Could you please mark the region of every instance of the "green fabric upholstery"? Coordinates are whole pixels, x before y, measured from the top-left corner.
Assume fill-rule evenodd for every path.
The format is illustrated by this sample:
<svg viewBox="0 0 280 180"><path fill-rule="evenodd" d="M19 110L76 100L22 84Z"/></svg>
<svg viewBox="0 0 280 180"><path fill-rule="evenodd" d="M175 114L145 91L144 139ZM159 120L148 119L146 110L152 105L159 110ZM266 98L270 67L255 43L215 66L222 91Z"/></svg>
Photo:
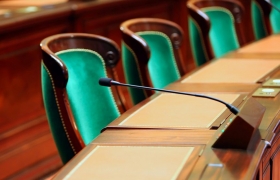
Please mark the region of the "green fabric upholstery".
<svg viewBox="0 0 280 180"><path fill-rule="evenodd" d="M138 32L137 34L143 38L146 41L150 48L151 52L151 56L148 63L148 68L151 80L155 88L163 88L169 84L179 79L180 78L180 74L177 66L175 58L173 53L172 44L168 37L164 34L159 32L150 31L146 31L144 32Z"/></svg>
<svg viewBox="0 0 280 180"><path fill-rule="evenodd" d="M164 34L159 32L149 31L140 32L136 33L144 39L148 44L151 51L151 56L148 63L148 68L150 76L152 83L155 88L163 88L172 82L178 80L180 76L174 55L171 42L168 37ZM142 85L142 82L140 77L140 73L138 69L137 60L132 50L123 43L122 44L122 50L123 64L125 75L126 81L131 84ZM141 90L131 89L131 87L129 91L132 98L134 105L140 102L146 98L144 91Z"/></svg>
<svg viewBox="0 0 280 180"><path fill-rule="evenodd" d="M69 79L66 87L71 109L73 113L78 128L85 143L86 144L90 143L97 135L99 135L101 130L120 115L118 109L111 91L109 87L104 87L99 85L98 81L100 77L107 77L105 69L105 64L101 56L96 53L92 51L86 50L65 50L67 51L62 51L57 54L59 58L61 58L66 65L69 75Z"/></svg>
<svg viewBox="0 0 280 180"><path fill-rule="evenodd" d="M280 12L279 12L274 8L272 8L271 11L270 16L270 20L273 31L273 33L279 33L280 31L280 25L279 21L280 17ZM280 1L278 0L271 0L271 3L275 5L276 7L280 8Z"/></svg>
<svg viewBox="0 0 280 180"><path fill-rule="evenodd" d="M203 44L203 38L202 33L199 27L196 22L191 18L190 17L188 22L189 24L189 28L190 40L192 52L196 65L197 66L199 66L203 64L207 61L207 58L205 48Z"/></svg>
<svg viewBox="0 0 280 180"><path fill-rule="evenodd" d="M57 55L65 64L68 70L69 77L66 89L68 96L71 109L77 125L77 127L86 145L92 141L95 137L99 135L101 130L120 115L115 101L114 100L110 87L103 87L98 84L99 77L107 77L104 63L102 57L95 52L89 50L79 49L71 49L63 51L57 53ZM43 68L42 73L43 92L45 105L52 132L63 161L66 162L73 157L73 153L70 152L69 144L64 132L58 112L49 78Z"/></svg>
<svg viewBox="0 0 280 180"><path fill-rule="evenodd" d="M219 7L212 7L210 8L203 8L202 10L206 13L210 20L211 26L209 34L210 39L214 55L217 59L230 51L240 48L234 25L234 20L231 13L227 9Z"/></svg>
<svg viewBox="0 0 280 180"><path fill-rule="evenodd" d="M138 85L142 85L140 74L138 67L137 61L135 54L133 54L133 52L123 41L122 46L122 52L123 62L124 72L127 84L128 83ZM128 88L133 102L133 104L137 104L146 98L145 93L145 91L138 89L132 88Z"/></svg>
<svg viewBox="0 0 280 180"><path fill-rule="evenodd" d="M42 65L41 68L42 88L43 94L44 104L46 111L47 117L52 134L54 139L56 143L57 148L63 163L65 164L67 162L75 155L74 151L72 149L65 132L63 126L58 109L58 104L57 106L54 90L54 88L52 84L50 76L44 65Z"/></svg>
<svg viewBox="0 0 280 180"><path fill-rule="evenodd" d="M252 14L252 21L254 30L254 34L257 41L258 40L262 38L266 37L267 33L266 33L264 20L263 13L259 4L254 1L253 0L251 4Z"/></svg>

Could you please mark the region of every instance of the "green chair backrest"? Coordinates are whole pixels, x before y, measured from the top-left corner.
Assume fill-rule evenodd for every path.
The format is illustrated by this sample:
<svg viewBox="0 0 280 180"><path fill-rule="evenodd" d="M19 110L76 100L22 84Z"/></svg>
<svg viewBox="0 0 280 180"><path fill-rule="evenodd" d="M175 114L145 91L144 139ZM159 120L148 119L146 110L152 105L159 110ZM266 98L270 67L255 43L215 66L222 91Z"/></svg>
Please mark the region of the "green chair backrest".
<svg viewBox="0 0 280 180"><path fill-rule="evenodd" d="M143 38L147 43L151 51L151 55L148 64L148 68L149 74L154 88L163 88L169 84L179 79L180 75L176 62L174 55L173 50L172 44L168 36L163 33L154 31L144 31L142 32L137 32L136 34ZM141 78L139 73L139 69L137 63L137 58L134 54L132 50L123 43L122 48L123 52L123 61L126 80L128 83L141 85ZM143 91L136 90L130 89L130 91L134 105L145 99L145 95Z"/></svg>
<svg viewBox="0 0 280 180"><path fill-rule="evenodd" d="M237 49L240 47L235 28L234 22L234 18L229 10L226 9L221 7L210 7L208 8L202 8L202 10L206 13L210 20L211 27L210 28L209 36L214 55L217 59L218 58L222 56L230 51Z"/></svg>
<svg viewBox="0 0 280 180"><path fill-rule="evenodd" d="M65 64L68 70L69 78L66 87L66 89L72 113L79 131L85 144L89 144L94 138L99 135L101 130L120 115L119 111L110 88L106 87L101 87L98 83L99 77L106 77L107 75L104 61L100 55L94 51L82 49L71 49L57 52L56 54ZM69 143L67 143L66 135L60 132L64 132L62 123L61 122L54 92L54 87L51 82L51 77L44 65L42 71L42 82L44 102L52 132L62 158L63 162L66 162L73 157L73 153L71 154Z"/></svg>
<svg viewBox="0 0 280 180"><path fill-rule="evenodd" d="M280 22L279 24L280 20L279 22L280 16L280 12L279 12L274 8L272 8L271 11L270 16L270 20L273 32L274 33L279 33L280 31ZM278 0L271 0L271 3L280 9L280 1Z"/></svg>
<svg viewBox="0 0 280 180"><path fill-rule="evenodd" d="M203 41L203 36L201 31L200 28L195 20L191 18L190 17L188 21L189 25L189 34L190 42L191 46L192 54L193 55L196 66L199 66L207 62L207 54Z"/></svg>
<svg viewBox="0 0 280 180"><path fill-rule="evenodd" d="M252 20L254 32L255 38L257 40L261 39L267 36L267 33L265 27L264 16L260 6L257 2L253 1L252 0L251 6Z"/></svg>
<svg viewBox="0 0 280 180"><path fill-rule="evenodd" d="M163 33L151 31L144 31L146 32L142 32L136 33L140 36L146 41L150 48L151 52L151 56L148 63L148 68L152 83L155 88L163 88L169 84L179 79L180 78L180 74L177 66L176 61L174 56L172 44L169 38Z"/></svg>

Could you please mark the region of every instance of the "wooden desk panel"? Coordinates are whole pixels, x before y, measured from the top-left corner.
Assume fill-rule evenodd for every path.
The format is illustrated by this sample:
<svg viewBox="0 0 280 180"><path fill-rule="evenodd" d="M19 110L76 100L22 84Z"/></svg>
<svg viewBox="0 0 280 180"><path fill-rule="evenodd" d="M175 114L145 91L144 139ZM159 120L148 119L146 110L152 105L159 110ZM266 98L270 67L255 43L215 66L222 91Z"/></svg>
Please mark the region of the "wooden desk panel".
<svg viewBox="0 0 280 180"><path fill-rule="evenodd" d="M214 84L208 83L210 84L192 83L180 83L180 81L178 81L168 86L167 89L173 90L195 92L207 91L207 88L210 92L225 93L229 93L236 92L250 96L253 92L257 90L257 88L261 87L261 84L217 84L219 83ZM259 97L255 97L255 99L261 103L265 108L266 106L266 111L259 127L261 131L261 136L264 140L268 135L268 131L269 133L271 131L270 127L274 127L276 125L274 121L280 118L278 114L280 110L280 95L278 94L277 96L273 98ZM280 77L280 73L278 71L276 74L271 77ZM198 91L195 90L198 88Z"/></svg>
<svg viewBox="0 0 280 180"><path fill-rule="evenodd" d="M255 52L257 53L238 53L238 51L233 51L229 53L224 56L223 57L223 58L227 58L231 59L233 58L237 60L242 60L247 59L245 60L256 59L275 60L280 60L280 53L261 53Z"/></svg>
<svg viewBox="0 0 280 180"><path fill-rule="evenodd" d="M203 177L211 177L214 179L224 178L229 179L252 179L252 174L256 174L262 156L266 147L267 147L265 142L262 140L255 150L247 151L243 151L231 149L212 149L211 146L214 141L210 139L215 131L170 130L127 130L121 131L113 129L109 129L104 132L94 141L83 150L60 171L54 179L60 179L70 177L72 177L70 173L78 167L77 165L84 161L85 159L90 157L89 155L96 146L130 146L151 147L155 146L168 147L184 147L186 146L197 147L197 150L190 159L191 159L190 165L184 167L180 173L181 176L177 179L184 179L188 178L199 179ZM78 172L78 176L85 178L89 177L90 170L86 170L93 166L88 165L82 171ZM200 142L203 144L209 144L205 147L192 144L192 138L196 142L200 136L205 139ZM176 138L178 134L179 138Z"/></svg>
<svg viewBox="0 0 280 180"><path fill-rule="evenodd" d="M107 146L99 145L94 147L90 153L71 171L62 179L105 179L117 179L121 180L126 179L134 179L138 180L145 179L151 179L160 180L164 179L168 180L177 178L182 170L186 165L190 165L189 161L191 156L194 152L195 147L189 146L185 147L151 146L133 146L129 145L123 146ZM109 168L110 172L107 172Z"/></svg>
<svg viewBox="0 0 280 180"><path fill-rule="evenodd" d="M262 59L271 60L273 59L280 60L280 48L279 44L280 40L280 36L279 34L275 34L267 37L258 41L256 41L239 49L235 51L233 51L224 56L223 58L234 58L238 60L247 59Z"/></svg>
<svg viewBox="0 0 280 180"><path fill-rule="evenodd" d="M163 147L184 147L186 146L197 147L197 152L193 154L193 157L190 157L191 163L183 168L178 179L188 179L186 178L195 179L207 178L218 179L220 178L225 179L251 179L252 175L256 174L263 155L268 144L261 140L259 144L254 150L247 151L243 151L231 149L211 149L214 139L210 137L217 131L193 130L135 130L130 129L126 130L107 129L90 144L84 149L59 172L55 177L55 179L60 179L70 177L72 177L70 173L78 167L77 165L84 161L96 146L129 146L152 147L155 145ZM279 144L276 142L278 138L274 141L275 145L273 149L277 156L272 156L273 160L275 165L278 161L279 154L276 150ZM80 177L86 178L90 176L86 173L91 170L88 170L83 173L78 172ZM207 146L197 146L191 142L197 142L198 138L202 144L207 144ZM85 170L92 166L88 165L82 170ZM278 165L273 168L276 169ZM279 137L279 132L277 136ZM202 139L198 137L203 137Z"/></svg>
<svg viewBox="0 0 280 180"><path fill-rule="evenodd" d="M194 97L190 96L185 96L174 94L163 93L159 95L152 100L143 105L138 109L138 108L133 112L127 112L124 114L130 114L124 119L120 118L111 123L108 127L131 128L160 128L193 129L205 128L206 129L212 128L214 123L217 121L218 125L226 117L230 114L226 107L222 104L215 101L203 98ZM221 99L227 102L235 104L236 106L240 104L243 98L238 94L223 94L204 94Z"/></svg>
<svg viewBox="0 0 280 180"><path fill-rule="evenodd" d="M247 61L249 60L240 60L236 61L235 59L225 59L221 58L205 66L187 77L180 82L185 83L255 83L259 82L274 71L279 68L280 61L276 60L265 61L265 60L258 59Z"/></svg>
<svg viewBox="0 0 280 180"><path fill-rule="evenodd" d="M278 34L274 35L272 35L260 40L248 45L243 47L236 51L239 53L264 53L275 54L279 54L280 52L280 48L279 44L280 40L280 35Z"/></svg>
<svg viewBox="0 0 280 180"><path fill-rule="evenodd" d="M94 167L90 165L83 165L84 162L92 158L91 154L93 154L97 146L104 147L134 147L155 148L153 147L165 148L176 147L187 148L194 147L193 151L188 159L184 164L183 171L180 170L176 173L179 175L179 179L183 179L188 176L191 170L194 166L202 152L203 152L204 144L208 142L212 135L214 131L201 131L168 130L129 130L119 131L121 130L108 129L98 136L95 141L90 144L84 149L60 171L54 179L65 179L77 177L84 179L91 178L95 177L88 175L95 170L91 169L90 171L87 167ZM125 163L130 157L130 155L128 159L128 154L124 154L126 155L122 155L122 159L117 162ZM134 168L134 163L131 163L120 171L129 170L129 168ZM192 144L193 139L200 140L201 144ZM106 153L102 160L106 159L105 163L110 163L110 159L108 159ZM167 158L168 161L173 161L168 158L173 158L172 154L169 153L164 159ZM139 158L142 158L142 163L149 161L142 156L139 155ZM111 169L107 167L103 169L110 175ZM135 169L130 169L131 171L135 171ZM117 165L113 168L120 166L121 165ZM92 160L96 160L95 156ZM146 176L147 179L151 176ZM164 172L162 172L158 175L160 175ZM77 173L76 175L73 173Z"/></svg>
<svg viewBox="0 0 280 180"><path fill-rule="evenodd" d="M279 107L280 101L280 96L278 95L274 98L254 98L258 101L264 106L266 107L266 110L262 121L259 127L260 129L264 130L268 130L269 126L271 125L272 121L277 119L279 110L280 110L280 105Z"/></svg>
<svg viewBox="0 0 280 180"><path fill-rule="evenodd" d="M214 134L216 130L205 130L201 129L195 130L161 129L119 129L108 127L105 131L98 136L91 144L114 145L123 145L127 144L134 145L147 145L152 144L175 145L189 145L187 144L196 145L203 145L207 144Z"/></svg>
<svg viewBox="0 0 280 180"><path fill-rule="evenodd" d="M206 147L204 151L202 156L198 160L195 166L188 178L191 179L252 179L255 173L257 174L260 161L266 147L265 141L261 141L256 149L252 151L243 151L231 149L213 149L209 146ZM213 143L209 143L210 145Z"/></svg>
<svg viewBox="0 0 280 180"><path fill-rule="evenodd" d="M166 89L170 90L174 90L186 92L192 92L201 93L205 92L210 93L223 93L221 94L232 93L245 94L249 94L254 91L259 87L261 87L261 84L256 84L236 83L189 83L181 83L181 81L177 81L167 86ZM183 79L185 77L184 75Z"/></svg>

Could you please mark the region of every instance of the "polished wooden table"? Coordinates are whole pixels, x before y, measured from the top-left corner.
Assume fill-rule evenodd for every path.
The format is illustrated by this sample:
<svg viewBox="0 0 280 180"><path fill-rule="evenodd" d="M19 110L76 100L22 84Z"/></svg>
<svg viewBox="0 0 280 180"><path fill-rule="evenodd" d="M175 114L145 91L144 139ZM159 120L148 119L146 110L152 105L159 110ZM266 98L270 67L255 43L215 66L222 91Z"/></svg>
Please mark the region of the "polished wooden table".
<svg viewBox="0 0 280 180"><path fill-rule="evenodd" d="M280 79L279 61L274 59L266 60L253 58L247 59L232 56L213 61L209 63L168 86L167 89L195 92L213 95L232 103L240 108L245 102L251 96L267 109L258 128L258 138L254 139L250 148L245 149L219 148L212 148L213 144L235 117L225 108L215 104L194 99L163 94L156 94L142 102L126 112L113 122L92 142L58 172L54 179L280 179L280 137L279 114L280 95L278 94L274 97L259 96L255 94L261 88L277 89L277 84L265 85L269 81ZM200 118L208 119L206 123L200 124ZM245 133L240 126L235 133ZM211 108L216 112L218 116L211 115ZM225 69L217 72L218 67ZM247 68L239 68L242 64ZM273 36L266 39L274 38L279 36ZM188 104L193 104L193 108ZM210 107L206 108L208 103ZM203 109L198 108L200 105Z"/></svg>
<svg viewBox="0 0 280 180"><path fill-rule="evenodd" d="M263 59L268 59L266 60L273 59L280 59L280 48L279 44L280 40L280 34L275 34L248 45L233 52L226 55L225 57L236 58L241 59L245 58L246 59L256 58Z"/></svg>

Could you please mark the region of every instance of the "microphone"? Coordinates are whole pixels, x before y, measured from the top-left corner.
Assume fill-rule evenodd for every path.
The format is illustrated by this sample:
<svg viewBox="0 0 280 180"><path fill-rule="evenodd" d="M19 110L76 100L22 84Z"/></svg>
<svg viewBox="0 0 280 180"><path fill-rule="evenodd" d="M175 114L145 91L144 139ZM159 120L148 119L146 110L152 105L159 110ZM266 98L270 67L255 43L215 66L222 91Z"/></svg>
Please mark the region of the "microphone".
<svg viewBox="0 0 280 180"><path fill-rule="evenodd" d="M272 3L271 4L270 0L265 0L266 3L270 6L276 10L280 13L280 9Z"/></svg>
<svg viewBox="0 0 280 180"><path fill-rule="evenodd" d="M205 98L219 102L223 104L235 115L229 119L228 123L221 125L222 131L217 131L215 135L216 139L211 148L220 148L225 149L230 148L237 149L241 149L245 150L250 149L256 146L260 140L259 132L258 128L263 116L265 112L265 107L261 105L258 101L251 97L245 100L240 110L234 106L219 99L205 95L192 93L175 91L148 87L135 85L121 83L113 80L109 78L100 78L98 83L102 86L109 86L109 87L113 85L118 86L124 86L141 89L150 90L186 95L198 97Z"/></svg>
<svg viewBox="0 0 280 180"><path fill-rule="evenodd" d="M193 96L198 97L209 99L219 102L225 105L232 113L236 115L239 113L239 109L231 104L225 102L219 99L209 96L201 94L190 93L186 92L175 91L163 89L154 88L150 87L134 85L130 84L121 83L117 81L115 81L109 78L100 78L99 81L99 85L103 86L107 86L110 87L111 85L120 86L124 86L133 88L149 90L153 90L163 92L178 94L185 95Z"/></svg>

